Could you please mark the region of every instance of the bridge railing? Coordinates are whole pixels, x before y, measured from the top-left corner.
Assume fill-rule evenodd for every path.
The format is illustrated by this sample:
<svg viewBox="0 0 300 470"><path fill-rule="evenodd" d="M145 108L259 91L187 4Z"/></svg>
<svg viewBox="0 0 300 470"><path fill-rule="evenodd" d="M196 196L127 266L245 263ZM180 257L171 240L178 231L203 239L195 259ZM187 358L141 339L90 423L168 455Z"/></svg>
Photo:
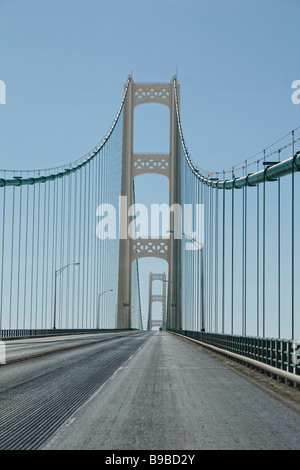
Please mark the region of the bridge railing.
<svg viewBox="0 0 300 470"><path fill-rule="evenodd" d="M105 329L101 328L95 329L72 329L67 329L8 329L0 330L0 340L17 339L26 338L30 338L44 336L72 335L81 334L88 334L105 333L122 331L126 331L135 330L135 328L127 329L126 330L114 328L110 329Z"/></svg>
<svg viewBox="0 0 300 470"><path fill-rule="evenodd" d="M300 376L300 360L297 356L300 351L296 351L297 343L291 340L276 338L267 338L250 336L234 335L226 334L173 329L172 332L183 335L201 342L232 353L252 359L259 362L294 375Z"/></svg>

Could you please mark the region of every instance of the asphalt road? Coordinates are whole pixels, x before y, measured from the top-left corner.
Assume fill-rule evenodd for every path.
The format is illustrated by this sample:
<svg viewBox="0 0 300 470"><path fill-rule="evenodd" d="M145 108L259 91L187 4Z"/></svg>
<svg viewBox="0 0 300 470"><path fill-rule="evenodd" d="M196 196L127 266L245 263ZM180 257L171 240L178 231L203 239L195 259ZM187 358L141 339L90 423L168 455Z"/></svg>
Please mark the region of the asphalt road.
<svg viewBox="0 0 300 470"><path fill-rule="evenodd" d="M79 408L41 448L51 450L126 450L174 450L263 449L300 449L300 413L284 401L215 359L205 352L169 333L157 332L149 338L137 352L111 376L89 401Z"/></svg>
<svg viewBox="0 0 300 470"><path fill-rule="evenodd" d="M8 360L13 362L0 366L0 450L11 450L37 449L57 428L108 379L110 375L132 355L148 339L149 333L135 332L101 335L83 335L76 337L33 339L6 343Z"/></svg>
<svg viewBox="0 0 300 470"><path fill-rule="evenodd" d="M78 347L98 342L101 340L106 340L112 338L123 336L127 336L131 334L136 334L136 331L127 331L123 331L103 333L75 334L55 336L35 337L1 341L1 345L5 344L5 349L6 363L11 363L34 357L40 357L41 355Z"/></svg>
<svg viewBox="0 0 300 470"><path fill-rule="evenodd" d="M204 349L167 332L131 332L102 335L84 335L77 337L38 339L10 343L10 360L18 361L0 367L0 449L81 450L160 450L275 449L300 449L300 413L281 397L274 394L228 365L227 360L218 360ZM290 393L296 395L300 392L290 388ZM41 357L33 357L39 352Z"/></svg>

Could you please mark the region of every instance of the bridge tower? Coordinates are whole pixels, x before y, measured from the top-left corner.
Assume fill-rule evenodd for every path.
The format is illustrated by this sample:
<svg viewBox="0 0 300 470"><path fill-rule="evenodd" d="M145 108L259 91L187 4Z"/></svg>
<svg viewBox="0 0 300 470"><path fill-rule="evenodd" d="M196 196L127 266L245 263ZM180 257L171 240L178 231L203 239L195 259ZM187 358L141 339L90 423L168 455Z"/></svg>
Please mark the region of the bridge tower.
<svg viewBox="0 0 300 470"><path fill-rule="evenodd" d="M123 112L122 174L121 185L121 195L120 214L125 214L125 217L121 217L119 239L119 269L117 323L117 328L131 328L131 269L133 260L145 257L157 257L168 261L168 327L180 329L181 323L181 294L180 290L181 282L181 231L178 237L177 220L174 216L174 212L170 210L170 231L169 238L142 238L134 239L128 235L128 228L134 216L128 211L133 202L133 181L136 176L147 173L165 175L169 180L169 207L181 204L180 196L181 192L180 138L176 115L175 88L175 79L170 83L134 83L130 76ZM170 142L168 154L133 154L133 141L134 111L137 106L147 103L158 103L168 107L170 111ZM177 83L177 95L179 104L179 87Z"/></svg>
<svg viewBox="0 0 300 470"><path fill-rule="evenodd" d="M155 326L161 327L166 330L166 320L167 322L166 313L166 273L159 274L151 273L149 275L149 305L148 322L147 329L152 331L152 327ZM152 320L152 305L154 301L158 301L162 303L162 320ZM161 295L153 295L152 284L155 280L163 281L162 282L163 287Z"/></svg>

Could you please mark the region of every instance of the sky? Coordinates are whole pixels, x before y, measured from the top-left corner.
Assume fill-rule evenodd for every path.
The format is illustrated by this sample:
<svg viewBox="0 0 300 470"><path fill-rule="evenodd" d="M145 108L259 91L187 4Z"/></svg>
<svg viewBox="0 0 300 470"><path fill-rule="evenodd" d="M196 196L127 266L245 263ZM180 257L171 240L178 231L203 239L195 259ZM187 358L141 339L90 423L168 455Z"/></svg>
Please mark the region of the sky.
<svg viewBox="0 0 300 470"><path fill-rule="evenodd" d="M6 105L0 105L0 169L36 169L56 167L78 159L95 146L107 133L120 106L125 82L130 73L135 82L170 82L176 73L180 87L180 102L182 126L186 144L195 163L206 170L222 171L258 152L300 124L300 106L292 103L292 82L300 79L300 0L294 0L83 0L53 0L47 3L36 0L0 0L0 79L6 84ZM157 123L157 132L152 129L157 151L166 143L164 128ZM137 133L138 147L154 140L148 135L149 127L142 125ZM142 200L148 196L140 189L139 196ZM166 122L162 112L157 122Z"/></svg>

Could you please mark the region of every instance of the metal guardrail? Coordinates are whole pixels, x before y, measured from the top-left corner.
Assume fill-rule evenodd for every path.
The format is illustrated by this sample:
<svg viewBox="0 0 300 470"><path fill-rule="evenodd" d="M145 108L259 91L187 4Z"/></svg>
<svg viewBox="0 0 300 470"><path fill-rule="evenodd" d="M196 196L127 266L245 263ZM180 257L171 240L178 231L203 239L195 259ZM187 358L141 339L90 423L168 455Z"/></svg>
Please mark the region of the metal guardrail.
<svg viewBox="0 0 300 470"><path fill-rule="evenodd" d="M0 330L0 339L12 339L28 337L49 336L68 335L76 334L95 333L105 333L135 330L133 329L6 329L4 330Z"/></svg>
<svg viewBox="0 0 300 470"><path fill-rule="evenodd" d="M219 349L226 353L226 350L234 356L238 356L249 359L253 365L259 365L261 362L261 368L267 370L272 373L299 385L300 381L300 350L296 351L297 343L291 340L276 338L267 338L247 336L232 335L203 332L184 330L178 330L172 329L171 332L196 340Z"/></svg>

